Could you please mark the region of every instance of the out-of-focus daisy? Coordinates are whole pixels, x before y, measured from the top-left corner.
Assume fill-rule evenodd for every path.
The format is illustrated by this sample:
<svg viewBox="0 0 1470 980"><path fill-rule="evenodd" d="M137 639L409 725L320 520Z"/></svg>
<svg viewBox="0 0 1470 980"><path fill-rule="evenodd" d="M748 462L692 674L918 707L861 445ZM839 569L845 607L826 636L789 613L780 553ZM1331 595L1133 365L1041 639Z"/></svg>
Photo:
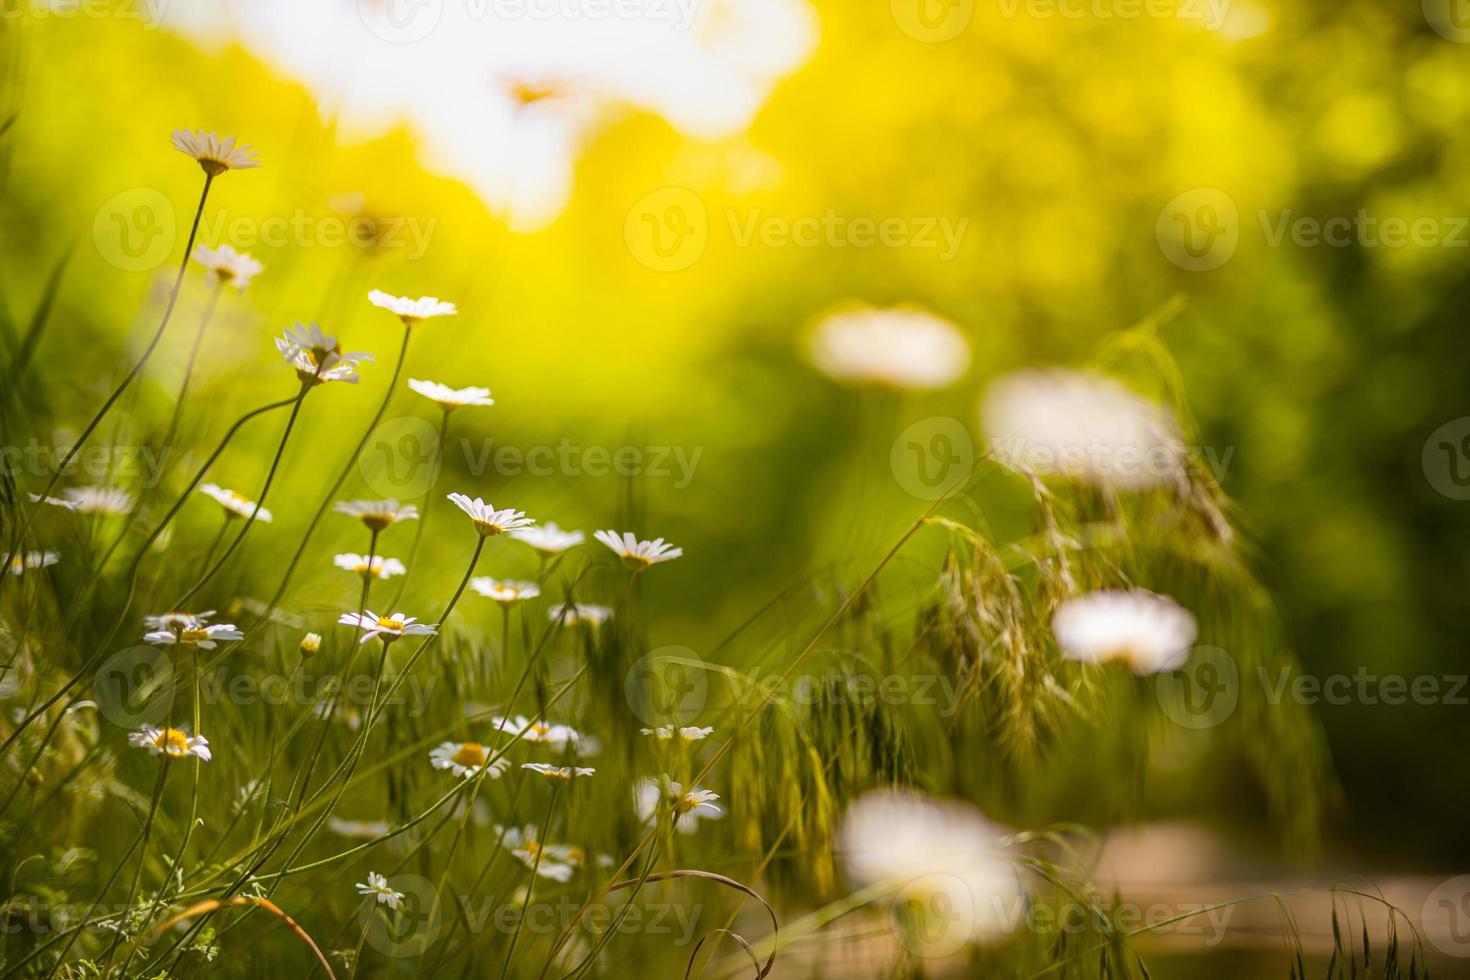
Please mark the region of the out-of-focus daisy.
<svg viewBox="0 0 1470 980"><path fill-rule="evenodd" d="M226 243L215 250L199 243L195 248L192 258L206 269L209 282L229 283L238 291L243 291L254 277L264 270L263 265L247 253L238 252Z"/></svg>
<svg viewBox="0 0 1470 980"><path fill-rule="evenodd" d="M544 721L530 721L524 716L517 715L513 717L494 717L490 724L499 732L511 737L518 737L527 742L546 744L558 749L567 745L578 743L582 737L576 730L566 725L548 723Z"/></svg>
<svg viewBox="0 0 1470 980"><path fill-rule="evenodd" d="M712 727L704 727L686 726L678 727L669 725L652 728L644 728L640 729L641 734L651 735L660 741L668 741L675 738L685 742L702 740L715 731Z"/></svg>
<svg viewBox="0 0 1470 980"><path fill-rule="evenodd" d="M402 505L395 498L381 501L371 501L361 500L337 502L332 509L336 512L358 519L372 531L379 532L396 522L419 518L417 507L411 504Z"/></svg>
<svg viewBox="0 0 1470 980"><path fill-rule="evenodd" d="M635 571L641 571L653 564L671 560L682 556L682 549L667 543L661 537L650 541L640 540L631 532L618 533L612 530L602 530L595 533L595 538L620 556L625 566Z"/></svg>
<svg viewBox="0 0 1470 980"><path fill-rule="evenodd" d="M238 641L244 639L244 634L234 624L223 624L209 625L199 622L194 622L148 632L143 637L146 642L157 645L181 645L206 650L213 650L218 642Z"/></svg>
<svg viewBox="0 0 1470 980"><path fill-rule="evenodd" d="M839 828L838 847L850 876L863 886L889 884L901 908L919 914L941 909L948 919L943 925L946 939L953 935L947 930L964 929L966 941L979 942L1005 931L1020 911L1023 895L1017 867L1003 851L1004 830L988 821L975 807L965 803L932 799L906 790L878 790L861 797L848 809ZM917 942L933 930L916 929Z"/></svg>
<svg viewBox="0 0 1470 980"><path fill-rule="evenodd" d="M353 626L363 630L364 634L360 642L365 643L376 636L381 637L384 643L389 643L403 636L422 636L435 634L438 626L416 622L416 617L407 616L402 611L380 617L369 610L362 613L343 613L338 620L339 624Z"/></svg>
<svg viewBox="0 0 1470 980"><path fill-rule="evenodd" d="M696 832L700 819L718 819L724 815L724 808L716 802L719 798L718 794L696 787L685 791L680 784L664 776L657 780L650 778L643 779L635 786L634 795L635 808L640 820L646 822L654 819L662 807L670 808L675 829L680 833L689 834Z"/></svg>
<svg viewBox="0 0 1470 980"><path fill-rule="evenodd" d="M285 330L282 338L276 338L275 343L282 356L296 371L298 377L304 384L317 385L333 381L357 384L359 378L356 372L361 363L374 361L373 355L363 352L343 353L337 338L325 334L316 323L304 325L298 324Z"/></svg>
<svg viewBox="0 0 1470 980"><path fill-rule="evenodd" d="M299 651L302 657L310 657L315 655L319 651L322 640L321 634L313 632L308 632L302 638L299 645Z"/></svg>
<svg viewBox="0 0 1470 980"><path fill-rule="evenodd" d="M446 412L452 411L456 408L470 406L477 407L495 405L488 388L474 387L455 389L433 381L410 379L408 385L414 391L435 402Z"/></svg>
<svg viewBox="0 0 1470 980"><path fill-rule="evenodd" d="M210 761L212 757L207 738L201 735L190 736L187 731L176 728L159 729L154 727L145 726L129 735L129 743L134 746L148 749L153 755L166 755L172 758L196 757L204 761Z"/></svg>
<svg viewBox="0 0 1470 980"><path fill-rule="evenodd" d="M1023 370L991 383L981 403L981 419L991 450L999 461L1022 472L1073 479L1122 490L1136 490L1180 480L1188 454L1170 415L1161 406L1138 395L1106 376L1082 370Z"/></svg>
<svg viewBox="0 0 1470 980"><path fill-rule="evenodd" d="M355 887L360 895L374 898L379 904L383 904L396 911L405 895L391 888L386 877L379 873L369 871L367 877L367 883L357 883Z"/></svg>
<svg viewBox="0 0 1470 980"><path fill-rule="evenodd" d="M172 611L156 615L145 615L144 624L147 630L167 630L176 631L181 629L203 627L214 614L216 610L207 610L199 613L192 613L180 611Z"/></svg>
<svg viewBox="0 0 1470 980"><path fill-rule="evenodd" d="M613 611L610 607L587 603L576 603L568 602L548 610L548 616L553 621L565 625L585 624L594 627L599 626L613 615Z"/></svg>
<svg viewBox="0 0 1470 980"><path fill-rule="evenodd" d="M212 483L207 483L198 487L198 491L210 497L224 507L230 515L248 518L254 514L256 520L263 522L271 522L273 518L270 511L249 498L233 490L220 487Z"/></svg>
<svg viewBox="0 0 1470 980"><path fill-rule="evenodd" d="M485 745L476 742L457 743L445 741L430 752L430 764L437 769L449 769L455 777L471 777L479 773L486 765L490 754ZM489 766L488 776L493 779L498 779L509 767L509 761L502 756Z"/></svg>
<svg viewBox="0 0 1470 980"><path fill-rule="evenodd" d="M334 566L365 576L369 574L378 579L388 579L397 575L405 574L406 568L399 559L373 555L370 570L368 556L352 553L334 555Z"/></svg>
<svg viewBox="0 0 1470 980"><path fill-rule="evenodd" d="M1088 663L1120 661L1140 675L1177 670L1184 664L1197 634L1197 624L1192 614L1171 599L1142 589L1095 591L1064 602L1053 615L1052 626L1058 643L1067 658Z"/></svg>
<svg viewBox="0 0 1470 980"><path fill-rule="evenodd" d="M372 290L369 295L370 302L395 314L410 328L427 319L434 317L457 314L457 309L453 303L442 301L435 297L422 297L415 299L396 297L378 290Z"/></svg>
<svg viewBox="0 0 1470 980"><path fill-rule="evenodd" d="M570 782L573 778L588 776L595 774L595 768L591 768L571 766L556 766L539 763L523 763L521 768L537 772L549 779L556 782Z"/></svg>
<svg viewBox="0 0 1470 980"><path fill-rule="evenodd" d="M943 388L957 381L967 371L970 361L970 348L962 332L952 323L926 311L907 307L883 308L864 307L832 313L818 324L811 338L810 357L817 368L838 381L855 384L870 384L902 389L927 390Z"/></svg>
<svg viewBox="0 0 1470 980"><path fill-rule="evenodd" d="M59 560L59 555L53 551L32 551L22 555L17 554L11 559L10 572L14 575L20 575L27 571L46 567L56 564Z"/></svg>
<svg viewBox="0 0 1470 980"><path fill-rule="evenodd" d="M44 498L45 503L61 507L75 512L120 515L130 512L134 501L130 494L120 489L111 487L90 486L63 489L61 498L48 496ZM40 495L30 494L30 499L35 503L44 499Z"/></svg>
<svg viewBox="0 0 1470 980"><path fill-rule="evenodd" d="M502 835L502 845L528 868L534 868L539 876L564 883L570 880L586 860L581 848L564 844L540 844L537 840L537 829L533 824L520 828L503 828L497 825L494 829L498 835Z"/></svg>
<svg viewBox="0 0 1470 980"><path fill-rule="evenodd" d="M471 580L470 586L479 594L491 599L505 607L510 607L524 600L537 597L540 593L539 587L535 582L508 580L498 580L487 577L478 577Z"/></svg>
<svg viewBox="0 0 1470 980"><path fill-rule="evenodd" d="M247 145L236 146L236 138L232 136L222 140L214 133L179 129L171 134L174 147L194 158L211 178L228 170L255 168L261 166L252 148Z"/></svg>
<svg viewBox="0 0 1470 980"><path fill-rule="evenodd" d="M539 553L549 557L554 556L569 548L583 543L585 536L582 531L562 531L555 522L551 522L543 525L516 529L509 532L510 537L527 544Z"/></svg>
<svg viewBox="0 0 1470 980"><path fill-rule="evenodd" d="M535 521L525 517L523 512L508 508L497 510L490 504L478 497L472 499L463 493L449 493L447 498L469 516L482 537L494 536L509 531L531 526Z"/></svg>
<svg viewBox="0 0 1470 980"><path fill-rule="evenodd" d="M374 839L387 834L390 828L386 821L363 821L351 820L334 817L328 820L326 825L329 830L342 836L355 839Z"/></svg>

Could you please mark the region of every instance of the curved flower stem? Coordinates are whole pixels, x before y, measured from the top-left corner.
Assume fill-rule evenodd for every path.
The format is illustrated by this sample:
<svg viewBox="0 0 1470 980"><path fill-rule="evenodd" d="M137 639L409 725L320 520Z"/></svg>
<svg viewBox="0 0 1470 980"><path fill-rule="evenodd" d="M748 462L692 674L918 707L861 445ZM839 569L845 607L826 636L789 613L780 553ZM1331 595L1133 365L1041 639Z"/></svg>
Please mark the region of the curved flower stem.
<svg viewBox="0 0 1470 980"><path fill-rule="evenodd" d="M401 577L394 599L388 604L396 610L406 590L409 578L413 573L416 566L416 558L427 521L431 502L434 497L434 483L425 491L412 543L405 564L405 574ZM441 453L446 441L450 412L446 408L442 413L438 437Z"/></svg>
<svg viewBox="0 0 1470 980"><path fill-rule="evenodd" d="M91 420L57 467L37 500L28 511L25 518L14 535L10 551L1 567L8 568L17 551L23 547L25 536L36 515L68 466L120 397L141 372L155 350L171 319L187 268L207 197L214 177L206 172L203 189L196 209L184 252L161 322L141 356Z"/></svg>

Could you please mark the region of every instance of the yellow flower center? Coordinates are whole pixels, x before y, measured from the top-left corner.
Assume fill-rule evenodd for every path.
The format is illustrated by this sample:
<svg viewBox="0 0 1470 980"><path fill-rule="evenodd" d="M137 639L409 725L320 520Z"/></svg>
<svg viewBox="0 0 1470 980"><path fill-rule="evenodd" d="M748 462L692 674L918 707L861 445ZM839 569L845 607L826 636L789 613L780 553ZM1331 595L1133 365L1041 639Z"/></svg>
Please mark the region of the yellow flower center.
<svg viewBox="0 0 1470 980"><path fill-rule="evenodd" d="M381 628L398 631L401 631L405 625L404 621L387 616L378 617L377 625Z"/></svg>
<svg viewBox="0 0 1470 980"><path fill-rule="evenodd" d="M381 531L396 521L396 514L389 512L376 512L359 515L362 521L370 530Z"/></svg>
<svg viewBox="0 0 1470 980"><path fill-rule="evenodd" d="M485 762L487 757L482 745L478 743L463 743L451 759L455 764L468 768L481 767Z"/></svg>
<svg viewBox="0 0 1470 980"><path fill-rule="evenodd" d="M550 726L544 723L538 722L532 724L529 729L529 732L539 737L544 737L548 735L550 731Z"/></svg>
<svg viewBox="0 0 1470 980"><path fill-rule="evenodd" d="M501 525L487 521L476 519L473 523L482 536L493 536L501 534L504 530Z"/></svg>
<svg viewBox="0 0 1470 980"><path fill-rule="evenodd" d="M188 736L182 731L177 729L169 728L159 734L156 741L160 748L170 756L183 756L188 754Z"/></svg>
<svg viewBox="0 0 1470 980"><path fill-rule="evenodd" d="M210 638L207 628L197 627L187 627L179 631L179 641L187 643L196 643Z"/></svg>

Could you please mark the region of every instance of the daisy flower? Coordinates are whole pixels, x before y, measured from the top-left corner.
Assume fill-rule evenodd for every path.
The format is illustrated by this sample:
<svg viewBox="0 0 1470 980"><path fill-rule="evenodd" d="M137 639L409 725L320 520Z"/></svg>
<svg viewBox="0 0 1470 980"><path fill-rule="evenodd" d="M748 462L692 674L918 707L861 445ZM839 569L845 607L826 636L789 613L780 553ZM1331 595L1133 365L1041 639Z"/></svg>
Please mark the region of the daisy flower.
<svg viewBox="0 0 1470 980"><path fill-rule="evenodd" d="M339 624L353 626L363 630L364 634L359 643L365 643L375 636L381 637L384 643L389 643L403 636L419 636L432 635L437 632L437 626L417 622L415 617L408 616L400 611L388 616L379 616L369 610L362 614L356 613L343 613L339 619Z"/></svg>
<svg viewBox="0 0 1470 980"><path fill-rule="evenodd" d="M512 827L507 829L497 825L494 830L501 836L502 845L528 868L534 868L538 875L563 883L568 882L585 861L584 853L581 848L563 844L540 844L537 840L537 827L528 824L523 828Z"/></svg>
<svg viewBox="0 0 1470 980"><path fill-rule="evenodd" d="M379 556L373 556L371 560L371 576L384 580L406 573L406 569L402 562L395 558ZM351 553L334 555L334 566L365 576L369 575L369 560L367 556Z"/></svg>
<svg viewBox="0 0 1470 980"><path fill-rule="evenodd" d="M650 778L643 779L635 786L635 808L640 820L647 822L654 819L662 806L671 808L675 829L684 834L692 834L697 830L700 819L718 819L724 815L724 808L716 802L719 798L718 794L696 787L685 791L680 784L664 776L657 780Z"/></svg>
<svg viewBox="0 0 1470 980"><path fill-rule="evenodd" d="M901 307L886 309L863 307L831 314L816 326L810 345L810 357L815 366L830 377L844 383L877 385L908 390L931 390L946 387L964 375L970 364L970 348L962 332L952 323L923 310Z"/></svg>
<svg viewBox="0 0 1470 980"><path fill-rule="evenodd" d="M28 494L33 503L43 501L48 504L61 507L74 512L119 515L128 513L133 505L133 496L116 487L89 487L67 488L63 490L61 498L48 496L44 498L36 494Z"/></svg>
<svg viewBox="0 0 1470 980"><path fill-rule="evenodd" d="M517 715L513 717L494 717L491 721L492 726L501 733L513 737L518 736L526 742L546 744L557 749L580 742L582 737L577 731L569 726L557 724L549 724L543 721L530 721L524 716Z"/></svg>
<svg viewBox="0 0 1470 980"><path fill-rule="evenodd" d="M247 145L236 146L236 139L232 136L221 141L216 134L180 129L171 133L173 146L182 152L194 158L211 178L231 169L247 169L261 166L252 148Z"/></svg>
<svg viewBox="0 0 1470 980"><path fill-rule="evenodd" d="M176 631L188 628L194 628L203 627L214 614L215 610L208 610L198 613L193 613L178 611L172 611L157 615L148 615L144 617L144 624L147 630L167 630Z"/></svg>
<svg viewBox="0 0 1470 980"><path fill-rule="evenodd" d="M621 537L617 531L603 530L595 533L596 539L618 554L626 566L636 572L644 570L653 564L671 560L682 556L682 549L666 543L660 538L649 541L640 541L632 532L622 532Z"/></svg>
<svg viewBox="0 0 1470 980"><path fill-rule="evenodd" d="M508 509L497 510L490 504L477 497L472 499L462 493L449 493L447 498L469 516L482 537L488 537L532 525L534 520L525 517L524 512Z"/></svg>
<svg viewBox="0 0 1470 980"><path fill-rule="evenodd" d="M220 487L212 483L207 483L198 487L198 491L212 498L227 510L230 515L248 518L253 514L256 520L269 523L273 519L270 511L236 491Z"/></svg>
<svg viewBox="0 0 1470 980"><path fill-rule="evenodd" d="M981 420L992 451L1000 462L1023 473L1066 478L1126 491L1181 481L1188 453L1172 418L1162 406L1138 395L1108 377L1090 372L1065 370L1027 370L1003 378L989 385L981 405Z"/></svg>
<svg viewBox="0 0 1470 980"><path fill-rule="evenodd" d="M470 581L471 588L481 595L491 599L508 608L524 600L537 597L540 593L539 587L535 582L508 580L498 580L487 577L476 577Z"/></svg>
<svg viewBox="0 0 1470 980"><path fill-rule="evenodd" d="M576 604L569 601L548 611L549 619L564 625L586 624L593 627L599 626L613 615L613 610L609 607L586 603Z"/></svg>
<svg viewBox="0 0 1470 980"><path fill-rule="evenodd" d="M29 570L47 567L57 563L59 559L58 553L51 551L32 551L22 555L16 554L11 560L10 571L12 575L20 575Z"/></svg>
<svg viewBox="0 0 1470 980"><path fill-rule="evenodd" d="M1095 591L1064 602L1053 615L1052 628L1066 658L1088 663L1120 661L1140 675L1178 670L1184 663L1197 634L1196 620L1190 613L1170 598L1141 589Z"/></svg>
<svg viewBox="0 0 1470 980"><path fill-rule="evenodd" d="M145 726L129 735L129 743L134 746L148 749L153 755L166 755L172 758L196 757L204 761L210 761L212 757L207 738L201 735L190 736L185 730L174 728L159 729L154 727Z"/></svg>
<svg viewBox="0 0 1470 980"><path fill-rule="evenodd" d="M595 768L575 767L561 767L538 763L523 763L521 768L537 772L556 782L569 782L575 777L589 776L595 774Z"/></svg>
<svg viewBox="0 0 1470 980"><path fill-rule="evenodd" d="M864 887L886 882L894 888L900 908L944 911L949 917L948 927L966 928L968 941L982 941L1007 930L1008 912L1017 912L1024 897L1015 864L1003 853L1004 831L968 803L931 799L908 790L876 790L856 800L844 815L838 834L838 848L850 876Z"/></svg>
<svg viewBox="0 0 1470 980"><path fill-rule="evenodd" d="M226 244L214 250L200 243L195 248L192 258L207 270L207 277L210 282L228 283L238 291L243 291L253 278L263 271L263 265L247 253L238 252Z"/></svg>
<svg viewBox="0 0 1470 980"><path fill-rule="evenodd" d="M405 897L403 893L394 890L389 886L387 878L381 874L370 871L367 876L367 883L356 883L357 894L374 898L380 904L386 905L392 910L397 911L401 901Z"/></svg>
<svg viewBox="0 0 1470 980"><path fill-rule="evenodd" d="M527 544L539 553L548 557L554 556L571 547L582 544L586 538L582 531L562 531L555 522L551 522L543 525L516 529L509 532L510 537Z"/></svg>
<svg viewBox="0 0 1470 980"><path fill-rule="evenodd" d="M314 656L320 649L322 638L320 634L313 632L309 632L303 635L299 645L299 651L302 657L307 657Z"/></svg>
<svg viewBox="0 0 1470 980"><path fill-rule="evenodd" d="M654 736L658 741L667 741L676 737L681 741L685 742L702 740L715 731L712 727L701 727L689 726L677 727L669 725L652 728L640 728L641 734Z"/></svg>
<svg viewBox="0 0 1470 980"><path fill-rule="evenodd" d="M465 778L472 777L485 767L489 758L489 752L485 746L476 742L456 743L446 740L430 752L430 761L433 768L450 770L454 776ZM488 774L491 779L498 779L509 767L509 761L502 756L490 765Z"/></svg>
<svg viewBox="0 0 1470 980"><path fill-rule="evenodd" d="M343 353L337 338L325 334L315 322L304 326L298 323L294 327L286 328L283 337L275 339L275 344L283 359L294 368L299 379L305 384L316 385L332 381L339 381L356 384L359 379L356 371L362 362L373 362L373 355L363 352Z"/></svg>
<svg viewBox="0 0 1470 980"><path fill-rule="evenodd" d="M397 315L407 327L412 327L424 320L432 317L457 314L457 309L453 303L442 301L435 297L423 297L416 299L396 297L378 290L372 290L369 295L370 302Z"/></svg>
<svg viewBox="0 0 1470 980"><path fill-rule="evenodd" d="M177 645L206 650L213 650L219 641L238 641L244 639L244 634L233 624L206 625L200 621L147 632L143 638L146 642L156 645Z"/></svg>
<svg viewBox="0 0 1470 980"><path fill-rule="evenodd" d="M415 379L411 379L407 382L410 389L435 402L446 412L465 406L491 406L495 404L488 388L474 387L455 389L433 381Z"/></svg>
<svg viewBox="0 0 1470 980"><path fill-rule="evenodd" d="M358 500L337 502L333 508L334 512L357 518L372 531L380 532L396 522L418 518L419 514L415 505L401 505L395 498L381 501L372 501Z"/></svg>

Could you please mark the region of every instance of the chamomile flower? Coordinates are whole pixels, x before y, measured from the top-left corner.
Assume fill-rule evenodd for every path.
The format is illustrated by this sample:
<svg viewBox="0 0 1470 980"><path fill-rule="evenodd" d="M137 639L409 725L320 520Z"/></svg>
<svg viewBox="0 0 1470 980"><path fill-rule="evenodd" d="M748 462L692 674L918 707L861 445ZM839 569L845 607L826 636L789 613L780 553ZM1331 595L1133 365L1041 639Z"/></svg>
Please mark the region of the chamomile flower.
<svg viewBox="0 0 1470 980"><path fill-rule="evenodd" d="M661 741L667 741L676 738L680 741L686 742L702 740L715 731L712 727L677 726L667 725L654 728L640 728L641 734L650 735Z"/></svg>
<svg viewBox="0 0 1470 980"><path fill-rule="evenodd" d="M389 643L403 636L421 636L432 635L437 632L437 626L417 622L415 617L408 616L401 612L380 616L370 611L362 613L343 613L338 620L339 624L353 626L365 631L359 643L365 643L376 636L381 638L384 643Z"/></svg>
<svg viewBox="0 0 1470 980"><path fill-rule="evenodd" d="M253 514L256 520L263 522L271 522L273 518L270 511L249 498L233 490L220 487L212 483L207 483L198 487L198 491L212 498L227 510L229 515L248 518Z"/></svg>
<svg viewBox="0 0 1470 980"><path fill-rule="evenodd" d="M554 521L543 525L517 529L508 532L511 537L528 545L541 554L550 557L557 555L569 548L582 544L586 538L582 531L562 531Z"/></svg>
<svg viewBox="0 0 1470 980"><path fill-rule="evenodd" d="M528 868L533 868L539 876L563 883L570 881L573 876L585 863L585 855L581 848L564 844L540 844L537 840L537 827L529 824L522 828L503 828L497 825L494 829L501 838L502 845Z"/></svg>
<svg viewBox="0 0 1470 980"><path fill-rule="evenodd" d="M198 628L204 626L215 614L215 610L208 610L198 613L192 613L180 611L172 611L156 615L148 615L144 617L144 624L147 630L165 630L176 631L188 628Z"/></svg>
<svg viewBox="0 0 1470 980"><path fill-rule="evenodd" d="M370 302L397 315L407 327L412 327L425 320L433 317L458 314L454 303L441 301L436 297L422 297L415 299L396 297L378 290L372 290L369 295Z"/></svg>
<svg viewBox="0 0 1470 980"><path fill-rule="evenodd" d="M904 307L885 309L862 307L831 314L817 326L811 338L810 357L817 368L837 381L853 384L866 384L913 390L930 390L946 387L962 377L970 365L970 348L962 332L952 323L926 311Z"/></svg>
<svg viewBox="0 0 1470 980"><path fill-rule="evenodd" d="M384 580L406 573L406 568L396 557L372 556L370 570L368 556L351 553L334 555L334 566L365 576L369 575L380 580Z"/></svg>
<svg viewBox="0 0 1470 980"><path fill-rule="evenodd" d="M708 790L695 787L685 791L680 784L664 776L659 779L645 778L636 785L634 803L639 819L645 822L655 819L662 807L668 807L671 811L675 829L684 834L692 834L697 830L700 819L718 819L724 815L724 807L717 803L719 795Z"/></svg>
<svg viewBox="0 0 1470 980"><path fill-rule="evenodd" d="M247 145L236 146L236 139L232 136L222 140L214 133L179 129L171 133L173 146L182 152L193 157L210 177L215 177L228 170L255 168L261 166L252 148Z"/></svg>
<svg viewBox="0 0 1470 980"><path fill-rule="evenodd" d="M450 770L454 776L465 778L474 776L486 767L490 754L486 746L476 742L456 743L447 740L431 751L429 760L434 768ZM488 775L491 779L498 779L509 767L509 761L502 756L489 766Z"/></svg>
<svg viewBox="0 0 1470 980"><path fill-rule="evenodd" d="M525 742L545 744L556 749L580 742L582 737L576 730L567 725L551 724L541 720L531 721L524 716L517 715L513 717L494 717L491 721L492 727L499 732L511 737L519 737Z"/></svg>
<svg viewBox="0 0 1470 980"><path fill-rule="evenodd" d="M207 738L201 735L190 736L187 731L175 728L158 729L147 725L129 735L129 743L134 746L148 749L153 755L166 755L172 758L184 758L192 756L209 762L212 757Z"/></svg>
<svg viewBox="0 0 1470 980"><path fill-rule="evenodd" d="M411 379L407 382L410 389L435 402L446 412L452 411L456 408L470 406L477 407L495 405L488 388L474 387L455 389L433 381L415 379Z"/></svg>
<svg viewBox="0 0 1470 980"><path fill-rule="evenodd" d="M584 624L595 628L609 619L614 612L610 607L587 603L577 603L567 602L548 610L549 619L563 625L573 625Z"/></svg>
<svg viewBox="0 0 1470 980"><path fill-rule="evenodd" d="M302 638L299 644L299 653L304 659L313 656L319 652L322 640L321 634L313 632L307 632Z"/></svg>
<svg viewBox="0 0 1470 980"><path fill-rule="evenodd" d="M379 532L400 521L418 519L419 514L415 504L402 505L395 498L381 501L371 501L361 500L337 502L332 509L336 512L359 519L372 531Z"/></svg>
<svg viewBox="0 0 1470 980"><path fill-rule="evenodd" d="M228 283L238 291L243 291L254 277L264 270L263 265L247 253L238 252L225 243L215 250L199 243L195 248L192 258L207 270L207 277L210 282Z"/></svg>
<svg viewBox="0 0 1470 980"><path fill-rule="evenodd" d="M134 500L130 494L120 489L111 487L90 486L64 489L60 498L48 496L44 498L45 503L79 513L98 513L108 515L120 515L128 513L132 508ZM30 499L35 503L44 499L40 495L30 494Z"/></svg>
<svg viewBox="0 0 1470 980"><path fill-rule="evenodd" d="M392 910L398 910L400 903L405 895L391 888L386 877L380 873L370 871L367 876L367 883L357 883L355 887L360 895L374 898L377 903L388 906Z"/></svg>
<svg viewBox="0 0 1470 980"><path fill-rule="evenodd" d="M244 639L244 634L234 624L223 624L207 625L201 622L195 622L147 632L143 638L146 642L156 645L177 645L206 650L213 650L219 642L239 641Z"/></svg>
<svg viewBox="0 0 1470 980"><path fill-rule="evenodd" d="M523 763L521 768L537 772L555 782L570 782L573 778L593 775L596 771L595 768L578 767L574 766L566 767L555 766L539 763Z"/></svg>
<svg viewBox="0 0 1470 980"><path fill-rule="evenodd" d="M17 554L11 560L10 573L14 575L20 575L27 571L46 567L56 564L59 560L58 554L53 551L32 551L23 555Z"/></svg>
<svg viewBox="0 0 1470 980"><path fill-rule="evenodd" d="M477 593L498 603L507 608L527 599L536 598L540 593L539 587L535 582L508 580L498 580L487 577L477 577L471 580L470 585Z"/></svg>
<svg viewBox="0 0 1470 980"><path fill-rule="evenodd" d="M671 560L682 556L682 549L667 543L661 537L651 541L639 540L632 532L623 532L620 537L618 532L611 530L602 530L595 533L596 539L618 554L626 566L636 572L644 570L653 564Z"/></svg>
<svg viewBox="0 0 1470 980"><path fill-rule="evenodd" d="M535 523L533 519L526 518L524 512L511 509L496 509L490 504L478 497L472 499L462 493L449 493L447 498L470 517L474 525L483 538L530 526Z"/></svg>
<svg viewBox="0 0 1470 980"><path fill-rule="evenodd" d="M363 352L343 353L337 338L325 334L317 324L299 325L285 329L283 337L274 339L276 346L285 361L293 367L303 384L315 385L336 381L356 384L360 377L355 373L362 362L373 362L373 355Z"/></svg>
<svg viewBox="0 0 1470 980"><path fill-rule="evenodd" d="M1139 675L1173 671L1184 665L1197 634L1196 621L1190 613L1170 598L1141 589L1095 591L1064 602L1053 615L1052 626L1058 643L1067 658L1088 663L1121 661Z"/></svg>

